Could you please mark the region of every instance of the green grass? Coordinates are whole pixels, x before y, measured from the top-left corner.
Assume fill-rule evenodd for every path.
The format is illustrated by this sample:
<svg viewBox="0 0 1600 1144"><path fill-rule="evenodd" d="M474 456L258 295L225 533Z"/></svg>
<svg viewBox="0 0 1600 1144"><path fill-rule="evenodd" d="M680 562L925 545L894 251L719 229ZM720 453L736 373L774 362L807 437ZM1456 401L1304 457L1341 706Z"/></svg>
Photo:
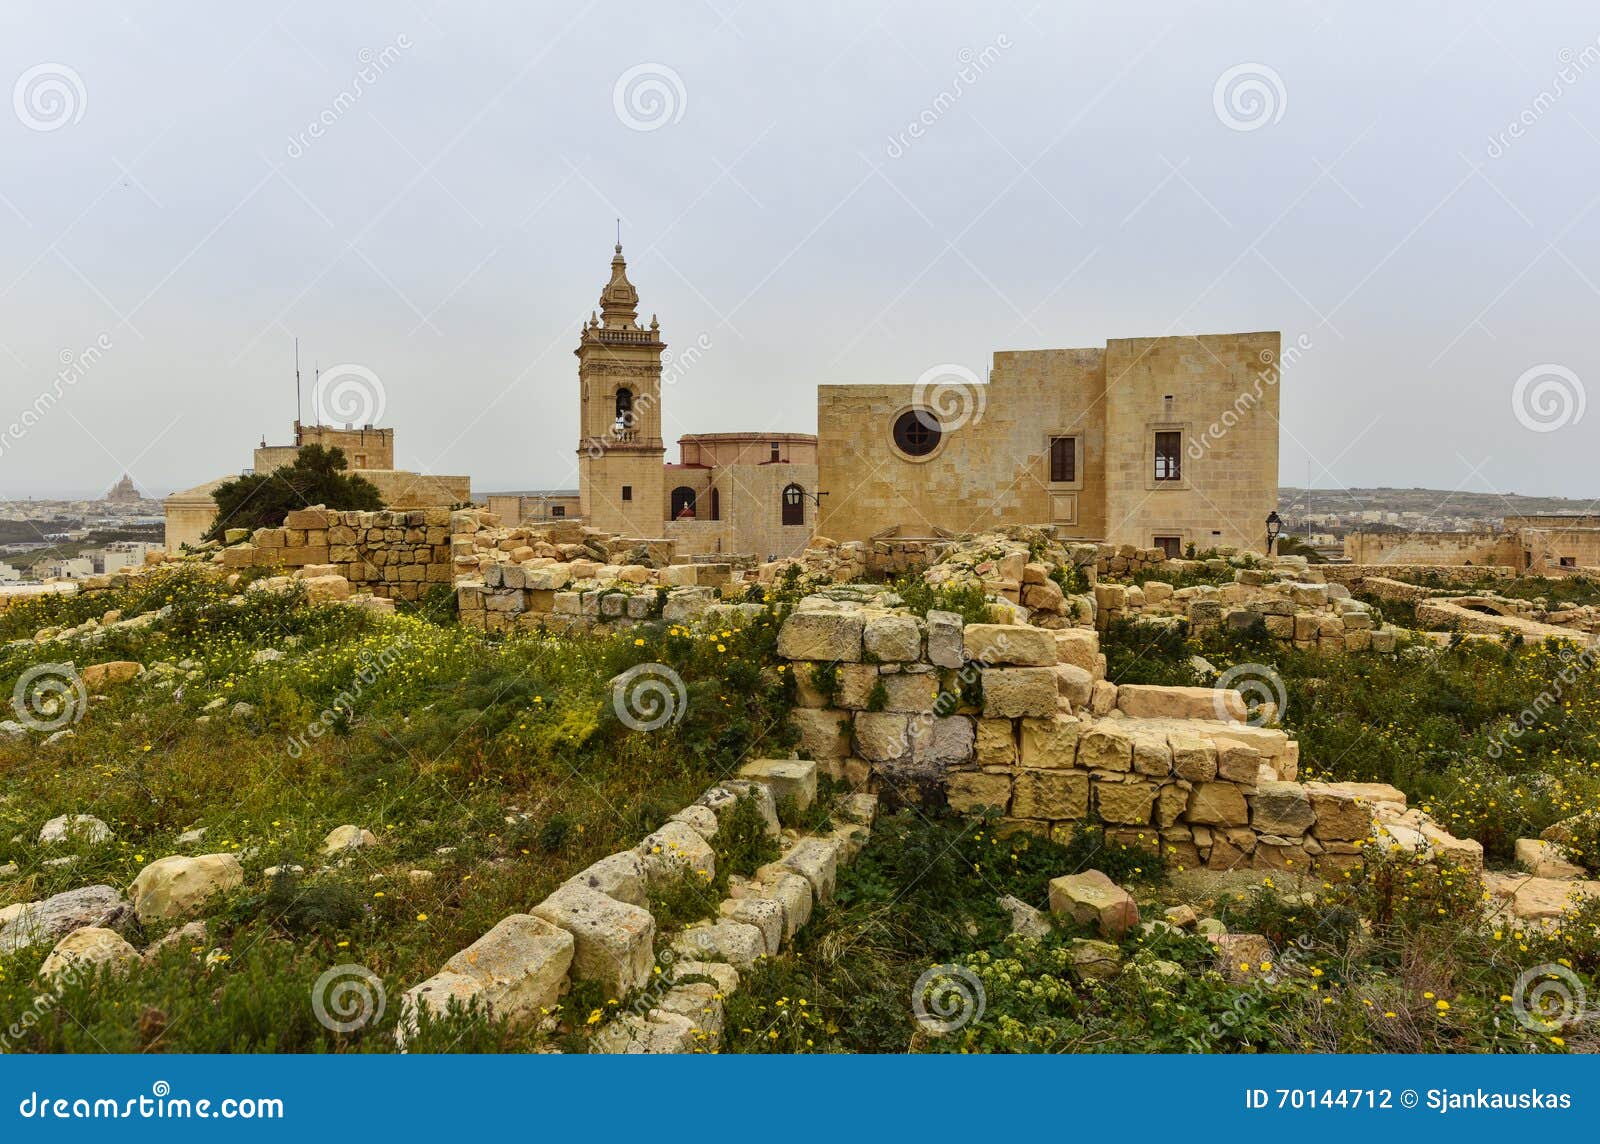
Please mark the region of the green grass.
<svg viewBox="0 0 1600 1144"><path fill-rule="evenodd" d="M121 659L186 666L111 689L92 701L72 737L50 748L33 741L0 743L0 862L17 862L19 875L0 881L0 905L29 901L95 882L125 889L143 865L167 854L229 851L243 860L246 884L208 909L209 944L228 958L204 970L168 960L63 1003L72 1020L38 1025L22 1048L151 1047L173 1051L386 1051L399 996L509 913L524 912L578 868L637 841L747 758L788 753L791 681L761 672L777 634L772 613L739 630L701 631L656 623L611 638L492 637L417 614L388 617L261 592L230 603L228 590L200 577L166 574L107 598L56 602L28 617L4 614L18 632L39 619L75 623L111 608L172 607L167 619L150 629L112 633L97 645L22 645L0 648L0 686L8 695L18 674L38 663ZM311 1019L308 987L325 968L345 962L363 965L383 979L392 1005L388 1018L355 1034L333 1034ZM665 664L682 679L681 717L652 731L635 731L618 718L609 681L643 662ZM356 853L347 868L270 885L262 873L269 866L321 867L320 841L343 822L373 830L380 844ZM116 832L108 844L45 846L34 841L44 820L64 812L96 814ZM20 1012L31 1002L45 946L0 958L0 1012ZM449 1034L476 1048L530 1044L528 1031L497 1029L477 1015ZM140 1021L148 1009L167 1015L161 1036L141 1040ZM735 831L740 866L767 852ZM176 836L194 826L207 829L202 844L179 847ZM167 927L150 926L129 935L141 949ZM257 650L282 649L285 658L257 664ZM239 701L254 709L243 719L228 714ZM206 1003L221 988L220 1012Z"/></svg>

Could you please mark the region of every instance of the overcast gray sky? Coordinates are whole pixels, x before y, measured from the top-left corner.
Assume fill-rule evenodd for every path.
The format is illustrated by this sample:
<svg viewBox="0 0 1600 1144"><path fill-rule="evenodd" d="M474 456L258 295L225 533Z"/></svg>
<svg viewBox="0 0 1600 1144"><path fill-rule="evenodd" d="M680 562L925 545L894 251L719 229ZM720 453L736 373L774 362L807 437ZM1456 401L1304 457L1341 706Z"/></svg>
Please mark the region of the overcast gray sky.
<svg viewBox="0 0 1600 1144"><path fill-rule="evenodd" d="M666 393L667 432L814 428L817 383L908 382L942 362L984 371L995 349L1102 345L1108 337L1276 329L1311 346L1283 378L1282 480L1321 486L1389 484L1576 495L1600 494L1594 466L1600 411L1582 408L1600 377L1600 344L1590 334L1600 295L1600 18L1593 3L1234 3L1230 4L624 3L6 3L0 28L0 288L0 495L97 495L125 469L157 495L240 469L257 440L286 441L294 412L291 337L300 336L309 409L312 366L355 365L354 390L379 386L403 467L472 475L475 491L575 484L577 333L606 279L616 215L645 318L656 312L671 346L708 346Z"/></svg>

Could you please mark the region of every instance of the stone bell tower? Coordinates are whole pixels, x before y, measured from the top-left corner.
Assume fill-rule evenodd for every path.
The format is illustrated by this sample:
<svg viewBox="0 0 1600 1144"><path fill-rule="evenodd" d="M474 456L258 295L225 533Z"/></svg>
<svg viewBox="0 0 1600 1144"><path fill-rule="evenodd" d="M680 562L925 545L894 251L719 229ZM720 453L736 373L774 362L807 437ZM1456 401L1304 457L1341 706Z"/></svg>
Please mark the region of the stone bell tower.
<svg viewBox="0 0 1600 1144"><path fill-rule="evenodd" d="M619 535L654 538L664 533L664 445L661 435L661 357L664 347L654 315L647 329L638 325L638 292L628 280L620 242L611 261L611 277L600 295L600 309L583 328L577 350L581 399L579 457L581 511L587 525Z"/></svg>

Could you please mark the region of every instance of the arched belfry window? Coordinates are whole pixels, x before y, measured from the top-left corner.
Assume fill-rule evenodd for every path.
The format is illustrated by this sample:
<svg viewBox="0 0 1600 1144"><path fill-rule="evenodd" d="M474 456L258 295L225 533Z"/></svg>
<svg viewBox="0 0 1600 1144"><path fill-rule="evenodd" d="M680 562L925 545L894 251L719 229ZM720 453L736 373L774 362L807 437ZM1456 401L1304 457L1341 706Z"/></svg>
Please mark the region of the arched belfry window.
<svg viewBox="0 0 1600 1144"><path fill-rule="evenodd" d="M617 425L623 428L631 428L633 419L633 392L626 387L621 387L616 391L615 400L615 416Z"/></svg>
<svg viewBox="0 0 1600 1144"><path fill-rule="evenodd" d="M684 519L691 519L695 518L696 498L694 490L687 486L680 486L673 489L671 494L670 509L671 519L675 520Z"/></svg>
<svg viewBox="0 0 1600 1144"><path fill-rule="evenodd" d="M781 521L782 525L804 525L804 490L797 484L790 484L782 491Z"/></svg>

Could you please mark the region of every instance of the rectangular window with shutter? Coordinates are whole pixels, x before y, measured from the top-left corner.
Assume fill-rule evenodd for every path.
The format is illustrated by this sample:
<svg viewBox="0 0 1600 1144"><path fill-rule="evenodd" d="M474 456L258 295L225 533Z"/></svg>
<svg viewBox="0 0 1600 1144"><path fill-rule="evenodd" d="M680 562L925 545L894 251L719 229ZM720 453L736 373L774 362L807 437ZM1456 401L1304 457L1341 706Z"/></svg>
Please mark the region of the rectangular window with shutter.
<svg viewBox="0 0 1600 1144"><path fill-rule="evenodd" d="M1154 468L1154 478L1158 481L1177 481L1181 479L1181 465L1182 435L1181 431L1157 431L1155 435Z"/></svg>
<svg viewBox="0 0 1600 1144"><path fill-rule="evenodd" d="M1068 483L1076 481L1076 439L1072 437L1052 437L1050 441L1049 456L1050 478L1051 483Z"/></svg>

